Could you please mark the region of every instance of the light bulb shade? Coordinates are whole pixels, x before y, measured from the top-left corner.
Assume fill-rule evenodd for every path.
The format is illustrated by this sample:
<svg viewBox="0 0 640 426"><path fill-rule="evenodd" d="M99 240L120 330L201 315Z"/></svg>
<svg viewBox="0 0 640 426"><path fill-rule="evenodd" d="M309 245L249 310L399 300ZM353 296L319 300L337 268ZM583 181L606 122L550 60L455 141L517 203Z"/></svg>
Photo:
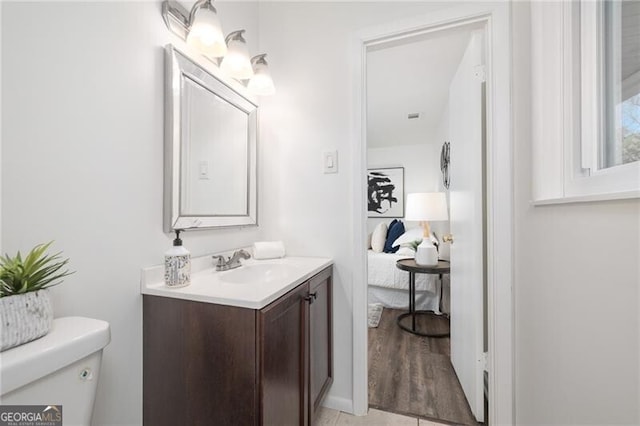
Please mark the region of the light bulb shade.
<svg viewBox="0 0 640 426"><path fill-rule="evenodd" d="M441 192L435 192L431 193L411 193L407 195L407 199L405 220L410 221L433 221L448 220L448 215L446 197L445 193Z"/></svg>
<svg viewBox="0 0 640 426"><path fill-rule="evenodd" d="M227 48L219 19L215 9L212 5L210 1L196 3L191 13L191 20L190 29L187 38L187 43L192 46L205 55L212 57L223 57L227 52Z"/></svg>
<svg viewBox="0 0 640 426"><path fill-rule="evenodd" d="M221 62L220 67L221 71L231 77L240 80L250 79L254 74L247 48L246 42L242 36L243 30L231 32L226 38L227 42L228 52Z"/></svg>
<svg viewBox="0 0 640 426"><path fill-rule="evenodd" d="M250 60L253 66L254 74L247 86L250 92L256 95L265 96L273 95L275 92L275 87L268 68L268 65L265 59L266 54L260 54Z"/></svg>

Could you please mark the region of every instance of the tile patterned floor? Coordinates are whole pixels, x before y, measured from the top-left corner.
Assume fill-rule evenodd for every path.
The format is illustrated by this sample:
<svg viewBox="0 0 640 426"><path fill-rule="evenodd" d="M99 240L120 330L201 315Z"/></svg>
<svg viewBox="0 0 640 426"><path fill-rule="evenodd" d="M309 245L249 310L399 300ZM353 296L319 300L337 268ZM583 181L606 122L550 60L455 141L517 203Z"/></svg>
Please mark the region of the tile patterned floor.
<svg viewBox="0 0 640 426"><path fill-rule="evenodd" d="M443 424L382 411L371 408L366 416L355 416L342 412L322 407L318 415L317 426L442 426Z"/></svg>

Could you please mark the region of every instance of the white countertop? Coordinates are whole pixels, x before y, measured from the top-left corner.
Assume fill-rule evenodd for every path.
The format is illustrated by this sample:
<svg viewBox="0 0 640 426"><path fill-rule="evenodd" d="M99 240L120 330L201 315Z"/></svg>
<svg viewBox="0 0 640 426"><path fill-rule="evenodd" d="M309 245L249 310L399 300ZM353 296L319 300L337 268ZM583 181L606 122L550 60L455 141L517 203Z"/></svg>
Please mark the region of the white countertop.
<svg viewBox="0 0 640 426"><path fill-rule="evenodd" d="M143 269L141 280L141 293L144 294L248 308L261 309L278 298L332 264L332 260L328 258L310 257L285 257L280 259L262 260L249 259L241 261L244 266L228 271L216 272L210 255L192 259L191 285L179 288L169 288L164 283L164 269L163 264ZM236 272L249 265L248 271L254 265L266 265L258 268L268 269L268 265L283 265L275 267L287 272L270 275L252 282L232 282L226 281L225 276L231 274L228 279L240 276Z"/></svg>

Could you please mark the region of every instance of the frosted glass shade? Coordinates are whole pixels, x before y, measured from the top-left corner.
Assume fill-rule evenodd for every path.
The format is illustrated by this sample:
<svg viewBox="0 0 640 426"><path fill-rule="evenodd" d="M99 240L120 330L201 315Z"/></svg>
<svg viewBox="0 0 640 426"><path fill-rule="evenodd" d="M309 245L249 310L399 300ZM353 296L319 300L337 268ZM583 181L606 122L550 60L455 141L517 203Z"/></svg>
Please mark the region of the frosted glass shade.
<svg viewBox="0 0 640 426"><path fill-rule="evenodd" d="M221 71L231 77L240 80L250 79L254 74L249 55L245 39L231 38L228 41L228 50L227 54L223 59L220 65Z"/></svg>
<svg viewBox="0 0 640 426"><path fill-rule="evenodd" d="M195 11L187 38L187 43L205 55L212 57L223 57L227 52L227 47L218 16L212 6L209 8L206 3Z"/></svg>
<svg viewBox="0 0 640 426"><path fill-rule="evenodd" d="M273 95L275 93L275 89L274 84L269 72L268 67L265 63L258 62L254 64L254 74L247 86L250 92L256 95L263 96Z"/></svg>
<svg viewBox="0 0 640 426"><path fill-rule="evenodd" d="M433 192L431 193L410 193L407 195L405 220L410 221L439 221L448 220L448 215L446 197L445 193L441 192Z"/></svg>

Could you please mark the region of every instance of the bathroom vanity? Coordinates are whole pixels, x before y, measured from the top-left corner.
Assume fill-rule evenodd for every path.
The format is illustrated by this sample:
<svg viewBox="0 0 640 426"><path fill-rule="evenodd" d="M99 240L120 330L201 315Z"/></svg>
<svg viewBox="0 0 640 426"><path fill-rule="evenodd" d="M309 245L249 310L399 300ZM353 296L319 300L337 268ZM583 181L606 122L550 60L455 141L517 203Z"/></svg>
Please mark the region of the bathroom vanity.
<svg viewBox="0 0 640 426"><path fill-rule="evenodd" d="M145 425L313 425L316 412L333 379L332 340L332 268L330 260L317 258L285 258L272 261L251 261L234 271L216 272L211 268L192 274L192 285L179 289L167 289L155 280L153 271L143 271L143 393L143 416Z"/></svg>

